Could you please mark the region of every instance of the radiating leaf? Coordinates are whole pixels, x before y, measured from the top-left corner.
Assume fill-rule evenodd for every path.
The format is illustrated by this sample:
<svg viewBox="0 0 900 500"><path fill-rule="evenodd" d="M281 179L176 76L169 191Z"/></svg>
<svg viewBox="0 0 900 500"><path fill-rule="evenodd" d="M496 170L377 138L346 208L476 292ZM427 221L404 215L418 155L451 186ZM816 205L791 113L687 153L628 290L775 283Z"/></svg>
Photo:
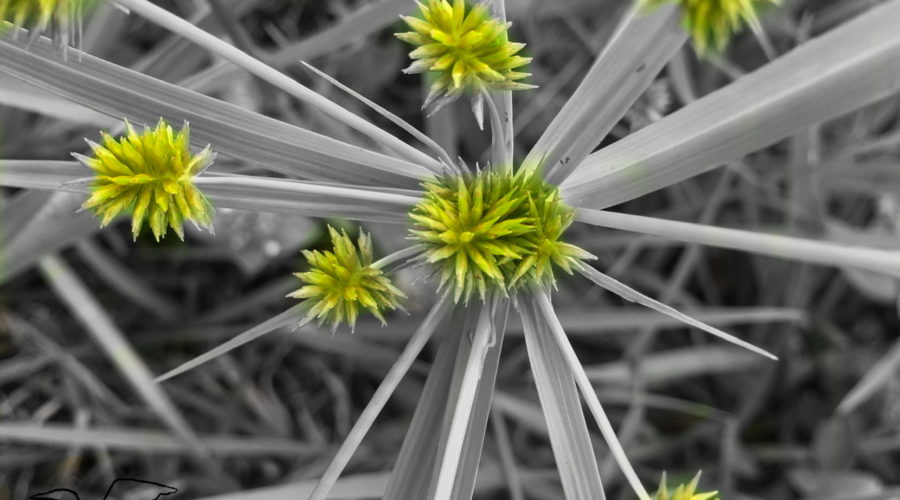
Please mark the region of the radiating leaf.
<svg viewBox="0 0 900 500"><path fill-rule="evenodd" d="M522 318L527 349L531 367L548 430L551 445L567 500L603 500L605 495L577 387L569 369L558 347L550 335L549 328L537 314L534 304L530 301L520 300L519 313Z"/></svg>
<svg viewBox="0 0 900 500"><path fill-rule="evenodd" d="M603 208L618 204L681 181L771 144L813 124L833 118L884 98L900 90L900 32L895 21L900 17L900 0L891 0L804 44L783 56L727 86L694 102L657 122L589 156L562 185L563 198L575 207Z"/></svg>
<svg viewBox="0 0 900 500"><path fill-rule="evenodd" d="M629 8L614 34L576 90L542 135L525 160L525 164L540 164L546 169L545 174L549 182L560 183L593 150L647 88L667 62L679 49L687 37L678 22L679 11L675 5L668 5L649 15L638 11L637 7Z"/></svg>
<svg viewBox="0 0 900 500"><path fill-rule="evenodd" d="M293 176L312 179L404 187L416 187L418 178L428 175L428 170L418 165L353 146L153 78L87 55L63 61L46 40L38 40L26 49L25 43L7 38L0 39L0 70L71 100L117 119L125 118L139 124L155 124L161 117L172 123L191 122L193 142L200 147L210 143L217 152Z"/></svg>

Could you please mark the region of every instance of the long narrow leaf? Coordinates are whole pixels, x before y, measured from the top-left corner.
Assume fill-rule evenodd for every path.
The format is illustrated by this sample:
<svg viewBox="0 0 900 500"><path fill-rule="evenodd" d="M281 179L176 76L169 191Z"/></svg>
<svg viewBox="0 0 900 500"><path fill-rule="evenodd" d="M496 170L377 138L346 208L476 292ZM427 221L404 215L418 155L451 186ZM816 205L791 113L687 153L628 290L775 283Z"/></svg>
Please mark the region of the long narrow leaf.
<svg viewBox="0 0 900 500"><path fill-rule="evenodd" d="M567 500L603 500L605 496L589 433L575 382L558 347L552 342L548 342L548 326L537 316L534 303L523 300L518 305L523 324L527 350L551 444L565 495Z"/></svg>
<svg viewBox="0 0 900 500"><path fill-rule="evenodd" d="M713 335L743 348L777 361L777 357L765 350L725 332L702 322L667 305L661 303L641 293L587 265L580 265L577 269L581 274L603 288L621 297L626 300L634 302L679 320L686 324L702 330Z"/></svg>
<svg viewBox="0 0 900 500"><path fill-rule="evenodd" d="M578 211L577 220L594 225L647 234L689 242L744 251L798 261L835 266L848 266L894 276L900 276L900 251L894 251L839 244L829 242L741 230L606 211L583 209Z"/></svg>
<svg viewBox="0 0 900 500"><path fill-rule="evenodd" d="M568 366L568 373L575 378L575 382L579 389L596 421L612 455L640 500L651 500L648 494L630 463L598 398L585 373L583 368L566 336L550 301L549 294L543 290L535 290L533 306L545 323L550 334L546 340L550 342L555 342L563 359L563 363Z"/></svg>
<svg viewBox="0 0 900 500"><path fill-rule="evenodd" d="M290 308L217 346L209 351L186 362L158 377L153 381L157 384L193 369L233 350L262 336L296 322L301 326L309 321L301 319L303 311L303 304L301 303Z"/></svg>
<svg viewBox="0 0 900 500"><path fill-rule="evenodd" d="M361 117L345 109L334 102L304 86L292 78L263 62L189 22L146 0L116 0L119 4L147 19L186 38L213 53L225 59L309 105L318 109L330 117L366 135L384 147L400 152L406 159L419 165L431 164L439 170L440 166L437 161Z"/></svg>
<svg viewBox="0 0 900 500"><path fill-rule="evenodd" d="M308 500L324 500L335 485L339 477L391 396L441 322L445 320L451 303L446 294L434 305L401 354L384 378L367 405L346 437Z"/></svg>
<svg viewBox="0 0 900 500"><path fill-rule="evenodd" d="M562 185L563 198L575 207L603 208L618 204L681 181L780 140L816 123L833 118L884 98L900 90L900 31L896 28L900 15L900 0L891 0L800 46L784 56L727 86L694 102L669 116L589 156Z"/></svg>
<svg viewBox="0 0 900 500"><path fill-rule="evenodd" d="M428 175L428 170L418 165L353 146L153 78L87 55L62 60L48 41L41 39L26 48L25 43L7 38L0 39L0 70L116 119L128 119L136 123L152 124L162 117L175 124L188 120L192 126L192 140L201 147L209 143L220 153L293 176L317 180L403 187L417 187L418 179Z"/></svg>
<svg viewBox="0 0 900 500"><path fill-rule="evenodd" d="M678 7L667 5L650 15L640 12L636 6L629 8L620 25L577 89L541 136L524 162L543 165L548 182L559 183L595 148L646 89L671 57L678 51L686 36L678 21Z"/></svg>
<svg viewBox="0 0 900 500"><path fill-rule="evenodd" d="M430 493L439 444L435 436L440 436L445 421L444 416L447 410L449 393L457 357L470 315L460 311L455 312L441 332L441 341L420 399L405 437L397 460L384 493L383 500L405 500L417 498L427 498Z"/></svg>
<svg viewBox="0 0 900 500"><path fill-rule="evenodd" d="M448 402L451 416L447 438L438 462L436 483L434 491L434 500L449 500L453 497L459 465L478 390L478 381L481 379L493 331L491 301L481 307L472 340L472 347L467 358L460 382L459 389Z"/></svg>

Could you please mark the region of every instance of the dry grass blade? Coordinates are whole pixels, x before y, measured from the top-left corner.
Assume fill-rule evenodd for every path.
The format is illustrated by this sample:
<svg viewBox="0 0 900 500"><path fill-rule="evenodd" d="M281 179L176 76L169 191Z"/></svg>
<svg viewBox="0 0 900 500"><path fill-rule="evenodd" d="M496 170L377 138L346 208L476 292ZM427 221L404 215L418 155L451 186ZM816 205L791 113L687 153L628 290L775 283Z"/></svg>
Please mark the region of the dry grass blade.
<svg viewBox="0 0 900 500"><path fill-rule="evenodd" d="M317 108L336 120L368 136L382 146L400 152L407 160L420 165L432 164L434 168L440 168L438 162L380 128L313 91L261 61L171 13L145 0L115 0L120 4L147 19L176 33L231 62L298 99Z"/></svg>
<svg viewBox="0 0 900 500"><path fill-rule="evenodd" d="M163 320L168 321L176 320L180 307L166 296L157 292L140 276L136 274L128 267L91 240L86 239L79 242L76 248L80 256L94 272L120 294L136 304L141 306Z"/></svg>
<svg viewBox="0 0 900 500"><path fill-rule="evenodd" d="M762 359L752 353L730 347L716 346L698 346L649 354L641 360L640 371L641 382L649 386L658 385L676 384L688 377L746 371L759 366ZM630 384L637 375L633 362L617 361L598 365L586 366L585 370L590 380L608 384Z"/></svg>
<svg viewBox="0 0 900 500"><path fill-rule="evenodd" d="M419 165L354 146L162 81L84 54L77 60L62 61L48 40L39 39L30 45L4 37L0 42L0 70L73 101L118 119L124 118L138 124L154 124L162 117L175 125L187 120L191 125L192 139L196 145L204 146L209 142L217 152L292 176L318 180L346 182L351 184L380 185L416 188L419 180L430 172Z"/></svg>
<svg viewBox="0 0 900 500"><path fill-rule="evenodd" d="M20 227L13 237L3 242L3 251L4 265L0 267L0 282L5 282L33 266L40 258L64 247L93 232L98 230L98 224L93 214L86 212L76 212L83 202L83 195L60 192L51 193L48 198L44 198L44 193L36 191L24 194L29 197L21 201L45 199L42 204L29 213L30 217L27 224ZM16 216L8 213L24 206L12 203L0 210L0 220L5 224L9 224L7 216Z"/></svg>
<svg viewBox="0 0 900 500"><path fill-rule="evenodd" d="M153 382L160 383L193 369L245 344L285 326L299 322L298 328L309 322L301 319L304 311L303 302L290 308L223 343L211 350L186 362L156 378Z"/></svg>
<svg viewBox="0 0 900 500"><path fill-rule="evenodd" d="M587 265L582 265L577 268L578 272L603 288L625 299L639 304L681 321L688 325L692 326L750 351L774 360L778 360L776 356L765 350L714 327L706 324L686 314L680 312L641 293Z"/></svg>
<svg viewBox="0 0 900 500"><path fill-rule="evenodd" d="M208 452L191 429L187 422L166 394L155 384L148 368L88 289L63 261L53 256L47 256L41 263L41 269L45 277L61 299L84 326L86 330L106 352L117 367L125 376L140 396L175 433L190 446L197 457L208 459Z"/></svg>
<svg viewBox="0 0 900 500"><path fill-rule="evenodd" d="M622 22L577 89L544 132L527 157L524 163L543 165L548 182L559 183L593 150L647 88L667 62L680 48L687 36L678 21L679 9L674 5L665 7L649 16L632 7L626 12Z"/></svg>
<svg viewBox="0 0 900 500"><path fill-rule="evenodd" d="M343 442L308 500L324 500L335 485L341 473L348 463L365 436L393 393L441 322L445 320L450 306L450 300L445 295L434 305L397 360L386 375Z"/></svg>
<svg viewBox="0 0 900 500"><path fill-rule="evenodd" d="M645 489L630 463L603 408L572 347L568 340L555 312L547 292L543 290L535 289L533 307L535 311L535 316L542 318L547 327L548 337L547 341L555 341L563 360L562 365L568 365L568 373L575 378L575 382L596 421L612 455L637 496L642 500L650 500L650 496Z"/></svg>
<svg viewBox="0 0 900 500"><path fill-rule="evenodd" d="M892 380L900 363L900 340L898 340L888 352L873 365L869 369L865 375L844 398L838 406L837 411L844 414L848 414L852 412Z"/></svg>
<svg viewBox="0 0 900 500"><path fill-rule="evenodd" d="M739 250L788 259L818 264L853 267L900 277L900 252L846 245L814 240L734 229L613 212L587 209L581 209L576 216L577 220L594 225L635 232L717 247Z"/></svg>
<svg viewBox="0 0 900 500"><path fill-rule="evenodd" d="M86 429L53 424L38 425L32 422L7 422L0 423L0 440L28 444L36 444L61 447L78 446L98 446L112 449L151 454L177 455L194 453L190 444L183 439L164 432L134 428L121 428L107 427ZM286 440L282 438L256 438L221 436L199 436L198 439L202 446L217 455L239 457L268 456L276 456L288 458L311 455L321 451L317 448L306 443Z"/></svg>
<svg viewBox="0 0 900 500"><path fill-rule="evenodd" d="M522 300L519 305L519 312L523 322L527 350L551 444L565 494L567 499L591 500L605 498L602 484L577 388L560 350L552 340L546 324L537 316L534 303Z"/></svg>
<svg viewBox="0 0 900 500"><path fill-rule="evenodd" d="M731 84L694 102L671 115L589 156L562 185L563 196L572 206L604 209L681 181L780 140L806 127L838 116L896 93L900 88L900 30L896 30L896 21L900 16L900 0L891 0L874 8Z"/></svg>

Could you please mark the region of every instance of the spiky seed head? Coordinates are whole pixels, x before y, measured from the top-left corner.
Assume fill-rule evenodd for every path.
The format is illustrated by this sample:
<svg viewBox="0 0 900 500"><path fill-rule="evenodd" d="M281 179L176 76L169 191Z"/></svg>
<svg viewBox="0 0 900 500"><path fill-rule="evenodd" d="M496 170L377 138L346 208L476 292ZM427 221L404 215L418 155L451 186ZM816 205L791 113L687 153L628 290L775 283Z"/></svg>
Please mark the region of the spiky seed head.
<svg viewBox="0 0 900 500"><path fill-rule="evenodd" d="M98 0L0 0L0 19L7 20L15 25L32 30L34 36L48 34L56 39L60 45L68 45L76 40L81 28L82 18L86 13Z"/></svg>
<svg viewBox="0 0 900 500"><path fill-rule="evenodd" d="M536 283L548 285L555 283L554 267L571 274L573 265L592 256L576 246L561 241L561 237L573 220L574 211L561 202L557 186L546 184L536 168L523 167L514 172L512 168L497 168L456 176L446 175L424 183L425 194L410 214L413 224L409 234L426 249L421 259L434 267L434 273L440 277L440 287L452 289L455 301L468 300L476 293L483 301L490 289L507 294L523 285Z"/></svg>
<svg viewBox="0 0 900 500"><path fill-rule="evenodd" d="M639 6L647 10L651 10L665 3L673 1L679 4L682 12L682 24L691 37L694 48L698 55L703 56L724 51L733 35L742 31L745 25L757 32L762 30L758 16L758 9L765 4L779 4L781 0L639 0Z"/></svg>
<svg viewBox="0 0 900 500"><path fill-rule="evenodd" d="M666 483L666 474L663 473L659 488L653 500L714 500L718 498L718 491L708 492L696 492L698 486L701 473L699 471L688 484L681 484L672 490L668 489Z"/></svg>
<svg viewBox="0 0 900 500"><path fill-rule="evenodd" d="M521 82L530 75L518 70L532 60L518 55L526 44L509 42L508 29L511 24L492 16L488 5L482 2L472 4L462 0L433 0L424 0L418 3L421 17L405 16L404 20L413 31L395 34L398 38L418 47L409 54L414 61L404 72L409 73L434 72L435 78L424 106L437 108L457 98L465 91L480 91L487 88L494 89L519 90L535 87Z"/></svg>
<svg viewBox="0 0 900 500"><path fill-rule="evenodd" d="M308 307L307 318L317 318L320 324L329 323L333 331L342 323L348 323L353 329L361 310L368 310L385 325L384 311L396 309L404 295L373 261L373 247L370 235L360 232L356 246L345 230L338 231L332 227L328 227L333 246L333 251L304 250L303 254L311 266L310 271L294 274L306 285L287 296L306 300Z"/></svg>
<svg viewBox="0 0 900 500"><path fill-rule="evenodd" d="M102 145L88 140L93 152L91 157L73 154L79 160L94 171L90 196L83 206L94 211L101 220L101 226L106 226L118 215L130 212L132 219L132 232L135 240L146 220L157 241L167 233L167 227L172 228L180 238L184 238L183 225L186 220L211 231L214 209L202 192L194 185L194 178L208 167L215 158L209 146L194 155L189 148L190 132L187 122L177 134L170 125L161 119L155 128L148 127L139 133L126 121L126 135L117 139L102 131Z"/></svg>

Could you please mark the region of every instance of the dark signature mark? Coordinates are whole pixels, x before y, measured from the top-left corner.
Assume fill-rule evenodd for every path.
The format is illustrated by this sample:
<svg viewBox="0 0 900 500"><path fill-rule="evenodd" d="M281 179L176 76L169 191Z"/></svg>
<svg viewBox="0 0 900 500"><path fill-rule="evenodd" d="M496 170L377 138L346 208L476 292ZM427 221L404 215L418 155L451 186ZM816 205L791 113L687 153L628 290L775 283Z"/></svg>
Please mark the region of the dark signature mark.
<svg viewBox="0 0 900 500"><path fill-rule="evenodd" d="M150 481L128 478L116 478L110 485L103 500L108 500L116 489L130 486L143 486L148 487L146 496L142 500L159 500L160 497L170 495L175 493L179 490L173 487ZM73 490L66 488L59 488L31 496L30 499L35 500L80 500L78 493ZM121 496L121 491L116 490L116 497ZM151 499L150 495L155 495Z"/></svg>

